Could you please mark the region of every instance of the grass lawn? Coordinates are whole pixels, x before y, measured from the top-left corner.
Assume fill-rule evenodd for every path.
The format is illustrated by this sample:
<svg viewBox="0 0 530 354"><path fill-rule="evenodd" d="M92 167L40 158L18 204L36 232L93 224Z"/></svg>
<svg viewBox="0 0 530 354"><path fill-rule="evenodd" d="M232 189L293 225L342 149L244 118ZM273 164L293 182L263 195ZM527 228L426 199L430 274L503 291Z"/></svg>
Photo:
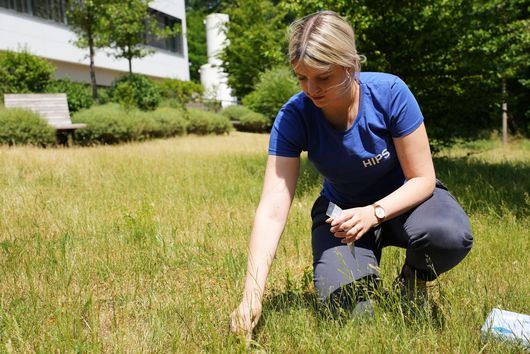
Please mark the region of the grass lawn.
<svg viewBox="0 0 530 354"><path fill-rule="evenodd" d="M228 333L228 315L240 300L246 263L246 248L254 214L260 196L268 135L233 133L228 136L180 138L109 147L51 149L0 147L0 352L246 352L245 345ZM493 307L530 314L530 142L517 141L505 149L496 141L471 142L441 153L435 160L438 175L470 214L476 244L462 264L433 283L432 291L441 310L443 322L427 317L407 322L398 307L379 302L373 321L324 319L314 308L314 291L311 279L310 208L320 189L321 180L304 157L296 198L269 279L262 319L254 337L253 351L310 353L325 352L408 353L519 352L523 349L480 340L480 327ZM380 268L386 288L397 274L405 255L402 250L385 249Z"/></svg>

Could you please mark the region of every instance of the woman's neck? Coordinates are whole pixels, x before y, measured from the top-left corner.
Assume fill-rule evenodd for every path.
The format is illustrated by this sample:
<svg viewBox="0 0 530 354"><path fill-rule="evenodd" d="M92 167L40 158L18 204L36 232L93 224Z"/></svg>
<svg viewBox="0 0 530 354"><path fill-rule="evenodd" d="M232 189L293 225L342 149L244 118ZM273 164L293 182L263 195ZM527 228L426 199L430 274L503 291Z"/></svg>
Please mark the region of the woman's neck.
<svg viewBox="0 0 530 354"><path fill-rule="evenodd" d="M360 101L360 87L357 81L353 81L352 89L344 95L344 100L337 100L336 104L321 108L325 117L336 130L343 131L348 130L353 124L358 114Z"/></svg>

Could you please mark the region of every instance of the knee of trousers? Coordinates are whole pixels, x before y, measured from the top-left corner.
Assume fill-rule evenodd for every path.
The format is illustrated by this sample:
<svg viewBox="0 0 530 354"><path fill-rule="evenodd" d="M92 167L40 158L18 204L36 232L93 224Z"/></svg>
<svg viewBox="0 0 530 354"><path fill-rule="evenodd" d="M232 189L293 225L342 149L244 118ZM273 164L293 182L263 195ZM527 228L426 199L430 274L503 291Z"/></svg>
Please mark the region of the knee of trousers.
<svg viewBox="0 0 530 354"><path fill-rule="evenodd" d="M332 294L348 286L355 286L356 283L362 284L366 278L378 277L376 258L370 250L356 248L352 251L348 246L343 245L335 248L326 250L321 256L314 259L314 283L318 296L321 301L325 301L329 299ZM352 252L356 255L352 257Z"/></svg>
<svg viewBox="0 0 530 354"><path fill-rule="evenodd" d="M461 262L471 249L473 242L473 238L466 215L459 219L451 221L444 218L439 218L423 225L420 228L416 227L412 232L407 250L407 263L413 267L419 269L429 268L437 275L449 270Z"/></svg>

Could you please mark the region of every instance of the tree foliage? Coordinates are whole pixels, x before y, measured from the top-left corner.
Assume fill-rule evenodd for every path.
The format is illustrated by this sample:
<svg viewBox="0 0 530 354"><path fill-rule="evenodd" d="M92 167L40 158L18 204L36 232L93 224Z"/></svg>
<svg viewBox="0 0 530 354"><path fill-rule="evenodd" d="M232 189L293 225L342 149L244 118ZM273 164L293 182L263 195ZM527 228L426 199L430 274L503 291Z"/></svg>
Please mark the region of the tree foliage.
<svg viewBox="0 0 530 354"><path fill-rule="evenodd" d="M528 135L530 84L530 43L529 10L527 0L446 0L426 1L359 0L353 3L345 0L282 0L275 8L270 1L260 7L254 4L245 9L232 10L228 33L231 43L225 52L226 66L231 86L235 88L238 96L254 87L257 70L262 72L276 64L286 53L284 36L287 22L320 10L333 10L345 17L355 28L358 51L368 59L363 65L363 71L380 71L393 73L403 78L418 99L426 120L431 137L445 141L458 137L474 137L500 128L501 76L508 80L508 92L504 99L509 99L511 130ZM261 22L258 17L263 17L263 8L274 14L283 13Z"/></svg>
<svg viewBox="0 0 530 354"><path fill-rule="evenodd" d="M226 47L221 57L224 69L229 74L228 83L237 97L241 98L251 92L259 77L259 73L274 66L285 62L285 50L286 46L285 35L285 12L280 9L268 0L240 0L235 2L225 10L230 18L227 28L226 36L230 44Z"/></svg>
<svg viewBox="0 0 530 354"><path fill-rule="evenodd" d="M139 74L129 74L116 79L113 83L109 93L112 98L123 106L129 108L133 105L141 110L148 111L155 110L158 106L161 100L161 95L158 85L146 76Z"/></svg>
<svg viewBox="0 0 530 354"><path fill-rule="evenodd" d="M492 110L496 118L500 118L500 102L507 102L511 129L515 132L529 132L530 128L530 8L527 0L511 0L507 1L493 0L479 0L475 2L473 10L474 14L471 24L471 29L465 40L465 44L469 49L470 54L477 67L481 67L487 86L492 90L490 98L494 98L495 105ZM503 95L502 90L503 81L506 86L507 92Z"/></svg>
<svg viewBox="0 0 530 354"><path fill-rule="evenodd" d="M259 80L255 85L254 89L251 93L244 97L242 101L243 105L248 107L252 110L265 116L269 121L272 124L279 110L291 96L300 91L298 83L291 70L285 65L281 65L267 70L260 74Z"/></svg>
<svg viewBox="0 0 530 354"><path fill-rule="evenodd" d="M75 45L81 48L88 48L89 52L88 56L90 60L89 68L91 81L93 99L97 99L97 84L94 59L97 48L105 47L106 43L106 38L108 25L105 5L109 2L104 0L68 0L67 21L69 26L76 35Z"/></svg>
<svg viewBox="0 0 530 354"><path fill-rule="evenodd" d="M50 83L55 70L52 64L46 60L31 54L26 48L20 52L8 51L0 52L0 99L3 100L3 93L39 93L44 92Z"/></svg>
<svg viewBox="0 0 530 354"><path fill-rule="evenodd" d="M206 34L205 26L203 22L208 13L203 10L188 9L186 18L187 30L186 36L188 45L188 59L190 63L190 79L196 82L200 82L200 73L199 71L201 66L207 63L208 59L207 55Z"/></svg>
<svg viewBox="0 0 530 354"><path fill-rule="evenodd" d="M106 6L106 14L109 18L109 22L106 46L113 50L113 56L117 58L124 58L128 60L129 64L129 73L132 73L132 60L135 58L142 58L154 52L145 45L147 38L166 38L181 32L181 27L176 25L172 28L168 27L160 27L158 22L149 12L149 4L153 0L124 0L109 2Z"/></svg>
<svg viewBox="0 0 530 354"><path fill-rule="evenodd" d="M169 101L171 106L178 107L186 111L186 105L193 100L198 100L202 95L204 91L203 87L198 83L191 81L183 81L176 79L165 78L157 83L160 92L162 96Z"/></svg>

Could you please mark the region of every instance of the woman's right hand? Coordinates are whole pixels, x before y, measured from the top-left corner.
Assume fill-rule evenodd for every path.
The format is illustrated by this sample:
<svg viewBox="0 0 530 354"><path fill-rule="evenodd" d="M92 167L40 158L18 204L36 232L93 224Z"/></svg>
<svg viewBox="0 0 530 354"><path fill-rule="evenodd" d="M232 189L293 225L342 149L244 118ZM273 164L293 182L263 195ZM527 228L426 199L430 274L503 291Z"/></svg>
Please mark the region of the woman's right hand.
<svg viewBox="0 0 530 354"><path fill-rule="evenodd" d="M247 339L250 339L251 334L259 319L261 315L262 307L261 301L255 298L249 299L244 299L236 309L231 313L230 320L230 328L233 333L237 335L245 335Z"/></svg>
<svg viewBox="0 0 530 354"><path fill-rule="evenodd" d="M263 192L257 209L250 240L248 251L247 269L243 294L243 298L240 304L232 313L230 317L230 330L237 335L245 334L247 341L251 338L252 331L258 322L261 315L263 293L270 266L274 258L280 237L283 231L295 192L297 180L300 168L300 158L275 156L269 155L265 174Z"/></svg>

